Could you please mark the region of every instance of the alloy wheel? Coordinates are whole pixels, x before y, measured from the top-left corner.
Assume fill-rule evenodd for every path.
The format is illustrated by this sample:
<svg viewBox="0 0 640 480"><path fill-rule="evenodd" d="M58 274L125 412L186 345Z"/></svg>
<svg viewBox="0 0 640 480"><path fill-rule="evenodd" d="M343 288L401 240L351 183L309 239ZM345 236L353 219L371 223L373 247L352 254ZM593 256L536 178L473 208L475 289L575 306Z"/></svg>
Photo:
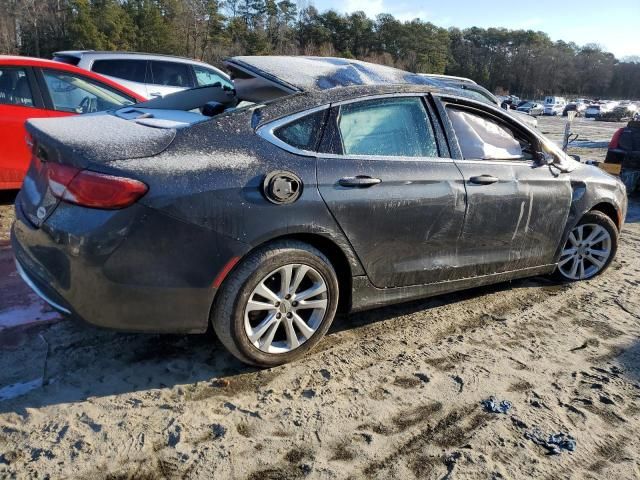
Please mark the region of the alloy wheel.
<svg viewBox="0 0 640 480"><path fill-rule="evenodd" d="M245 332L250 342L261 351L272 354L287 353L297 348L311 338L320 326L325 318L328 305L328 295L326 282L318 271L308 265L300 264L289 264L275 270L261 280L251 293L244 311L244 322Z"/></svg>
<svg viewBox="0 0 640 480"><path fill-rule="evenodd" d="M572 230L561 254L558 268L563 276L571 280L582 280L590 278L594 276L604 268L611 255L612 247L612 241L610 233L601 225L593 224L585 224L577 226Z"/></svg>

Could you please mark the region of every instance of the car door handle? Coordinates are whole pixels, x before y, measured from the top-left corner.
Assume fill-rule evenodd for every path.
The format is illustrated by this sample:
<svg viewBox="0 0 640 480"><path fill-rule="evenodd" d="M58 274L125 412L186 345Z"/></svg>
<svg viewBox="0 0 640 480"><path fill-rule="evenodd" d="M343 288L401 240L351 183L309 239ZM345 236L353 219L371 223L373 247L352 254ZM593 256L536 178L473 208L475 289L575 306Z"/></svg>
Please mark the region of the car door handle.
<svg viewBox="0 0 640 480"><path fill-rule="evenodd" d="M381 183L381 179L368 176L359 176L361 175L353 177L345 177L341 178L338 182L340 186L346 187L367 188Z"/></svg>
<svg viewBox="0 0 640 480"><path fill-rule="evenodd" d="M479 185L487 185L495 183L499 181L499 179L493 176L489 175L482 175L478 176L472 177L469 179L470 183L471 183Z"/></svg>

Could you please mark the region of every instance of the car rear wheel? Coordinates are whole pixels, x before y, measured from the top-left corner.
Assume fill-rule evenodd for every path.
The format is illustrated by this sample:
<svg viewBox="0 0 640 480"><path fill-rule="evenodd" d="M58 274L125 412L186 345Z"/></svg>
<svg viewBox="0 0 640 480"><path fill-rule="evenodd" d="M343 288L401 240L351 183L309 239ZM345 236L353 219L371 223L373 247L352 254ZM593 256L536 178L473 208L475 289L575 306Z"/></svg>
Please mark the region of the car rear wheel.
<svg viewBox="0 0 640 480"><path fill-rule="evenodd" d="M618 234L616 226L608 216L598 211L592 211L585 215L578 224L570 233L561 253L555 275L560 279L566 281L573 281L584 280L595 277L607 269L615 256L617 250Z"/></svg>
<svg viewBox="0 0 640 480"><path fill-rule="evenodd" d="M219 339L232 354L245 363L265 367L275 366L295 360L311 349L324 335L332 323L338 303L338 284L335 272L330 262L322 252L307 244L296 241L284 241L271 244L252 253L233 270L217 294L211 318L212 324Z"/></svg>

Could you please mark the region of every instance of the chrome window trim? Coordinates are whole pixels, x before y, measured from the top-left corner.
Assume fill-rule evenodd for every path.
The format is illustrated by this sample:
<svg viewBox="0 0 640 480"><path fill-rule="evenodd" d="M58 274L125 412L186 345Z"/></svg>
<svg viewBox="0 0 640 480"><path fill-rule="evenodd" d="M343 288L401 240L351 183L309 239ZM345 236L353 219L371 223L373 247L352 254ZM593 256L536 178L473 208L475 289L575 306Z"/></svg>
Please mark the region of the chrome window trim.
<svg viewBox="0 0 640 480"><path fill-rule="evenodd" d="M275 130L290 123L306 116L338 106L372 100L388 98L408 97L423 98L430 92L404 93L399 94L393 93L374 95L341 101L316 107L281 118L267 123L259 127L255 132L261 137L276 146L290 153L301 156L317 158L338 159L371 160L376 161L384 160L411 161L427 160L436 163L454 163L453 158L439 157L417 157L395 156L367 155L353 155L322 153L299 149L290 145L278 138L275 134Z"/></svg>

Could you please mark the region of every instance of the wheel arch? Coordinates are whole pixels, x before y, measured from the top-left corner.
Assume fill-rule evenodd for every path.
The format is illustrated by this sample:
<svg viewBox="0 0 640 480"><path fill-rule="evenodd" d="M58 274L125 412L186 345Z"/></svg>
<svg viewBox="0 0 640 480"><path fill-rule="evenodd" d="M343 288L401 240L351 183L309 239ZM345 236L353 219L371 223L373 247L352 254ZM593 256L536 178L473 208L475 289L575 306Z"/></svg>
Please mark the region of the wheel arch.
<svg viewBox="0 0 640 480"><path fill-rule="evenodd" d="M622 221L621 214L618 210L611 202L603 201L593 206L589 211L598 211L608 216L613 222L616 226L619 232L620 230Z"/></svg>
<svg viewBox="0 0 640 480"><path fill-rule="evenodd" d="M349 254L333 239L318 233L300 232L280 235L261 242L255 245L242 256L234 262L233 267L229 269L221 283L219 289L221 288L238 265L256 250L277 242L285 240L293 240L305 243L317 249L327 257L336 273L340 295L338 306L338 312L342 313L347 312L351 309L352 291L352 276L357 275L358 263L354 267L353 262L358 260L353 257L349 258Z"/></svg>

